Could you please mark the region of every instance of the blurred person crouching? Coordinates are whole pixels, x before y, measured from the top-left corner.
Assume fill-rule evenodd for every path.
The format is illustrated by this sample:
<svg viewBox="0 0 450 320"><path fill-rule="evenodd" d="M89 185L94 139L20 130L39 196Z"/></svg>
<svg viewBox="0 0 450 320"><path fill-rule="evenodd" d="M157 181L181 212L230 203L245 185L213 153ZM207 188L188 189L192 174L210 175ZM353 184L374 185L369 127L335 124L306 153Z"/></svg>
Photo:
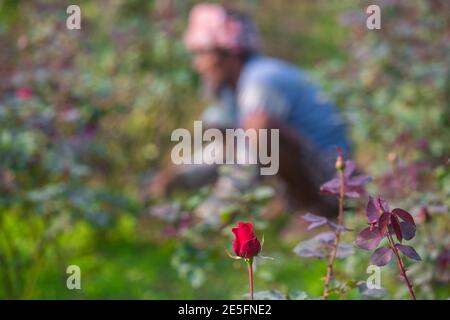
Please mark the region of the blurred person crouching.
<svg viewBox="0 0 450 320"><path fill-rule="evenodd" d="M202 119L204 127L223 129L231 128L254 129L279 129L279 170L277 175L284 184L289 203L292 207L311 210L326 215L333 215L335 203L330 199L319 194L320 185L331 178L335 173L334 162L336 155L336 147L341 147L345 156L351 151L344 122L335 106L324 98L317 89L309 80L307 75L292 64L273 58L265 56L259 52L260 38L252 19L248 15L214 4L198 4L191 10L188 27L184 39L185 45L192 55L193 68L201 76L204 94L216 101L216 105L205 110ZM216 185L209 200L197 209L198 215L207 218L220 208L222 203L232 194L239 195L247 189L253 187L258 179L258 171L244 166L236 165L202 165L173 166L162 171L153 179L148 192L155 197L179 187L194 188L216 181Z"/></svg>

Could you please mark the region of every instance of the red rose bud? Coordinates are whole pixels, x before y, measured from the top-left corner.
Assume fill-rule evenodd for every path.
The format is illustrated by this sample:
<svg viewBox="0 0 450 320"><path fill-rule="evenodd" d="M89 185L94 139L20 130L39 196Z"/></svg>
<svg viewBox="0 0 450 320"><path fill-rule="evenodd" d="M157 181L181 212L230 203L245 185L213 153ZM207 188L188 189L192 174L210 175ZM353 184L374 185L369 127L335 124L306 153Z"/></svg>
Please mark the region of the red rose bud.
<svg viewBox="0 0 450 320"><path fill-rule="evenodd" d="M239 222L238 227L236 228L232 228L232 231L236 237L233 244L234 251L236 255L245 259L250 259L259 254L261 250L261 245L259 241L253 231L253 227L252 223Z"/></svg>
<svg viewBox="0 0 450 320"><path fill-rule="evenodd" d="M340 147L338 147L337 150L338 155L336 160L335 167L338 171L343 171L345 168L345 163L342 157L342 152Z"/></svg>
<svg viewBox="0 0 450 320"><path fill-rule="evenodd" d="M28 100L32 98L32 94L33 94L31 89L27 87L22 87L16 90L16 96L19 100L24 101Z"/></svg>
<svg viewBox="0 0 450 320"><path fill-rule="evenodd" d="M427 223L431 221L431 216L426 206L422 206L417 214L416 218L418 223Z"/></svg>

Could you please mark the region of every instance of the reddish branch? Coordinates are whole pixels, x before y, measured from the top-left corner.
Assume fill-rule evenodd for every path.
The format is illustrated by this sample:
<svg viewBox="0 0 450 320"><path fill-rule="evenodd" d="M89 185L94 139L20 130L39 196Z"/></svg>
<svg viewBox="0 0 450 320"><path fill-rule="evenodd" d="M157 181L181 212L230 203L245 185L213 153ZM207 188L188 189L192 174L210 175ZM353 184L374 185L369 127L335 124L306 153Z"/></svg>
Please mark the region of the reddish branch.
<svg viewBox="0 0 450 320"><path fill-rule="evenodd" d="M340 187L339 202L338 225L335 231L335 237L330 257L328 262L327 271L324 282L324 286L323 299L327 300L329 296L329 285L331 280L333 276L333 267L337 252L340 239L341 230L341 226L343 226L343 218L345 190L345 183L344 168L338 168L340 179Z"/></svg>
<svg viewBox="0 0 450 320"><path fill-rule="evenodd" d="M400 270L400 274L403 278L408 287L409 292L414 300L416 300L414 289L406 273L406 270L402 259L391 235L387 231L387 238L388 236L390 246L396 257L398 266Z"/></svg>

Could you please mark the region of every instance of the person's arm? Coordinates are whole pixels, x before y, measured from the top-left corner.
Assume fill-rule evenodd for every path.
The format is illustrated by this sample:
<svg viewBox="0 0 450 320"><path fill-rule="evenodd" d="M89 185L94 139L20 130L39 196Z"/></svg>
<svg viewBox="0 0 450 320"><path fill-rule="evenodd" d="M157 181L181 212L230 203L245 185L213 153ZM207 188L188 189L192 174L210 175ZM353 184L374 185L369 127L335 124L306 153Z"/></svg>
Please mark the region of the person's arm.
<svg viewBox="0 0 450 320"><path fill-rule="evenodd" d="M217 177L217 171L218 167L217 165L195 164L189 165L179 165L181 166L171 165L158 172L145 189L144 196L146 198L156 198L165 196L178 189L190 189L199 188L215 181Z"/></svg>

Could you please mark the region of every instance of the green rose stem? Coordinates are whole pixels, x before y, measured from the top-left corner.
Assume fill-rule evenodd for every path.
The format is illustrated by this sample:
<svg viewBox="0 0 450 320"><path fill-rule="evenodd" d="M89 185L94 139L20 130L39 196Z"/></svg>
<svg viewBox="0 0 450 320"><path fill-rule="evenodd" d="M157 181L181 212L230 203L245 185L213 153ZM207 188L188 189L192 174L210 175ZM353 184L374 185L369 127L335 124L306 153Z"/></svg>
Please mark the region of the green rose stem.
<svg viewBox="0 0 450 320"><path fill-rule="evenodd" d="M327 271L324 282L324 286L323 299L327 300L329 296L329 285L331 280L333 276L333 266L337 253L339 243L340 239L341 230L340 229L343 224L343 213L345 190L345 178L344 174L345 164L340 154L339 155L336 161L336 168L339 174L340 180L339 208L338 219L338 225L335 231L335 237L333 245L331 254L328 262Z"/></svg>
<svg viewBox="0 0 450 320"><path fill-rule="evenodd" d="M253 258L248 258L250 259L245 259L246 263L247 262L249 278L249 284L250 300L253 300Z"/></svg>
<svg viewBox="0 0 450 320"><path fill-rule="evenodd" d="M389 244L396 257L398 266L400 270L400 274L403 278L408 288L409 292L413 299L414 300L416 300L414 289L412 285L407 276L405 267L402 258L401 258L397 248L391 235L387 231L387 235L389 242Z"/></svg>

